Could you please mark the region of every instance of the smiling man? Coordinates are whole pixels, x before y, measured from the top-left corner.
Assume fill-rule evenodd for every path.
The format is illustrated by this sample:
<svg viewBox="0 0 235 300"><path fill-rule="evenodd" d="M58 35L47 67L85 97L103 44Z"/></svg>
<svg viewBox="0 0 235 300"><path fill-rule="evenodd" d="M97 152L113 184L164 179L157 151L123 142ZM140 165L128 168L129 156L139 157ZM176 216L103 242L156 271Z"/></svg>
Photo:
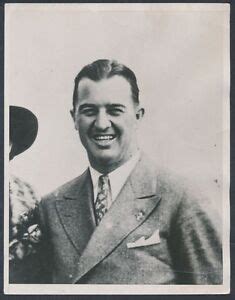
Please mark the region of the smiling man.
<svg viewBox="0 0 235 300"><path fill-rule="evenodd" d="M138 148L136 136L136 132L139 121L142 117L144 112L143 108L139 108L139 103L133 101L130 85L127 79L119 75L115 75L95 81L85 77L80 80L76 88L77 97L78 101L74 100L74 107L71 113L75 123L75 127L79 132L81 141L86 150L92 167L102 173L109 173L122 165L126 162L134 155L136 155Z"/></svg>
<svg viewBox="0 0 235 300"><path fill-rule="evenodd" d="M207 201L195 199L184 187L156 168L151 160L139 150L137 139L137 131L144 112L139 102L139 91L135 74L127 67L115 61L109 60L98 60L86 66L78 73L75 82L71 114L77 131L89 158L90 165L84 173L45 197L40 204L41 227L44 239L45 253L49 277L47 282L56 283L100 284L222 284L222 252L219 234L213 224L214 218L208 215L212 212Z"/></svg>

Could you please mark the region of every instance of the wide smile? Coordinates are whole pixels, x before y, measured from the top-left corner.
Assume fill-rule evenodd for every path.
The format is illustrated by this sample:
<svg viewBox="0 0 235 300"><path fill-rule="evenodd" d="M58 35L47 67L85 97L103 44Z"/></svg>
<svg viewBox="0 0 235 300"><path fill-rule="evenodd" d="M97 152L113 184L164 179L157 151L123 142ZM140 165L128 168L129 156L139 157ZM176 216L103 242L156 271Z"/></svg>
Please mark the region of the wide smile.
<svg viewBox="0 0 235 300"><path fill-rule="evenodd" d="M95 134L92 136L92 140L96 143L95 144L101 147L106 147L111 145L115 140L117 136L114 134Z"/></svg>

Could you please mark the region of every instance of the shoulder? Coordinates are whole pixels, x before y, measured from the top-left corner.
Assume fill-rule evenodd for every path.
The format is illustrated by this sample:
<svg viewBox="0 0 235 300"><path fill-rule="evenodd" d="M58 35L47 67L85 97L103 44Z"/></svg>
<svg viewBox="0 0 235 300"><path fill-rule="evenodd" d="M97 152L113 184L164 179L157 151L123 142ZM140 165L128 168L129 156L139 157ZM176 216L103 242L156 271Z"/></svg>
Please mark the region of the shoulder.
<svg viewBox="0 0 235 300"><path fill-rule="evenodd" d="M11 175L10 178L10 192L11 196L18 196L18 198L21 198L30 203L33 201L34 202L38 201L39 197L37 193L33 187L27 182L20 178L14 175Z"/></svg>
<svg viewBox="0 0 235 300"><path fill-rule="evenodd" d="M35 209L39 201L39 197L37 193L35 191L30 184L20 178L13 175L11 175L10 178L9 192L10 204L10 208L11 220L13 224L19 223L19 219L21 215L29 212L30 211Z"/></svg>
<svg viewBox="0 0 235 300"><path fill-rule="evenodd" d="M49 202L53 202L57 200L58 199L60 199L65 196L70 194L71 193L75 190L79 190L80 188L87 179L89 173L88 168L84 173L60 186L53 191L49 193L42 197L41 204L43 204Z"/></svg>
<svg viewBox="0 0 235 300"><path fill-rule="evenodd" d="M158 184L158 191L160 191L163 205L168 212L173 217L175 221L175 225L179 225L191 223L195 225L199 222L210 224L214 227L219 229L221 226L221 216L219 210L217 206L218 203L204 191L203 191L201 187L195 184L188 179L172 172L160 169L162 170L158 170L157 180Z"/></svg>
<svg viewBox="0 0 235 300"><path fill-rule="evenodd" d="M221 222L219 211L217 207L217 202L211 197L209 197L206 191L203 191L202 187L196 184L189 179L169 169L164 168L158 165L151 159L150 159L144 155L143 158L145 167L144 168L145 176L144 174L145 179L147 172L151 174L151 179L154 183L156 187L155 191L157 195L161 198L161 208L165 211L164 214L171 215L172 218L174 214L177 218L177 219L182 221L189 220L193 218L203 219L204 217L208 219L212 220L216 227L220 226Z"/></svg>
<svg viewBox="0 0 235 300"><path fill-rule="evenodd" d="M155 162L155 161L145 154L142 155L136 169L138 170L137 176L139 180L139 184L141 185L145 184L150 181L152 182L155 192L162 198L170 199L173 198L175 204L185 197L183 196L188 193L188 197L190 195L189 186L186 182L186 180L177 174L172 172L172 171L163 167Z"/></svg>

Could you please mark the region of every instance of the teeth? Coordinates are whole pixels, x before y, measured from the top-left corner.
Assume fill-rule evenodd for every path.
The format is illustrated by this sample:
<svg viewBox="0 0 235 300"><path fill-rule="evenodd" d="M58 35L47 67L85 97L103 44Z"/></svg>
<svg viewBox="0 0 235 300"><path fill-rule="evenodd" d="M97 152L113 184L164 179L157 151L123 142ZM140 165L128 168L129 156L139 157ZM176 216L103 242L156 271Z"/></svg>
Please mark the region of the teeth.
<svg viewBox="0 0 235 300"><path fill-rule="evenodd" d="M111 135L106 135L104 136L95 136L95 140L111 140L115 137Z"/></svg>

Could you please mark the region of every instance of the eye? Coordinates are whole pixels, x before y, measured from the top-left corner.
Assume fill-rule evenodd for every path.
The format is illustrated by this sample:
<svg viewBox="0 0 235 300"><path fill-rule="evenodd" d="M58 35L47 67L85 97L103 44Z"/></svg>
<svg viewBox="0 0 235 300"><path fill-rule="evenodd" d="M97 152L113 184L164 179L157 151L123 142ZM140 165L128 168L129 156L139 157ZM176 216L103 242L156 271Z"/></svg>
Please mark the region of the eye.
<svg viewBox="0 0 235 300"><path fill-rule="evenodd" d="M120 116L123 112L124 114L124 110L120 108L114 108L116 107L112 108L109 108L107 111L110 115L115 116Z"/></svg>
<svg viewBox="0 0 235 300"><path fill-rule="evenodd" d="M80 113L86 116L92 116L96 115L97 111L95 108L82 108L84 109L80 110Z"/></svg>

